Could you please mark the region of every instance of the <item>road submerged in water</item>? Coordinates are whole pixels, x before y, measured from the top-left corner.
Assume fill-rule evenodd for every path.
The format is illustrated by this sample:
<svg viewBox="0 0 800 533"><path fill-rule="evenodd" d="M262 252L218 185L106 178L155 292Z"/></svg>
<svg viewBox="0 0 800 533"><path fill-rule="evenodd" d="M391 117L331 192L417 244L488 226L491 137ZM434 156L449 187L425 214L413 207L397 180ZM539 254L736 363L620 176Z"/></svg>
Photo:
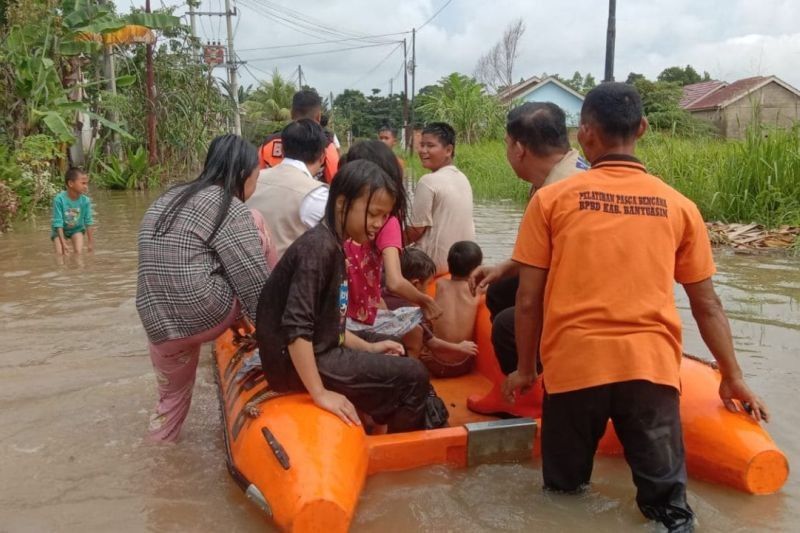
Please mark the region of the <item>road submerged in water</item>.
<svg viewBox="0 0 800 533"><path fill-rule="evenodd" d="M0 343L3 355L0 361L0 526L1 532L82 531L264 531L270 524L227 475L220 416L209 348L204 349L190 412L180 444L156 447L142 443L149 413L155 402L155 385L143 333L134 304L137 258L136 241L139 219L154 196L135 192L117 193L93 192L99 222L96 253L59 261L52 255L47 216L17 225L14 232L0 236ZM352 528L356 532L445 531L656 531L637 511L629 470L620 458L598 458L590 492L577 498L542 493L540 463L488 465L462 471L440 467L376 476L368 481ZM800 260L786 256L740 256L721 249L716 254L719 272L715 280L732 324L738 356L749 383L768 403L773 419L767 429L793 463L800 450L800 414L795 407L800 387ZM699 517L698 531L734 533L740 531L792 531L800 521L800 481L793 475L777 495L755 497L690 479L689 500ZM487 263L503 260L510 254L522 208L516 203L477 203L476 226ZM686 351L708 357L681 290L676 291L684 326Z"/></svg>

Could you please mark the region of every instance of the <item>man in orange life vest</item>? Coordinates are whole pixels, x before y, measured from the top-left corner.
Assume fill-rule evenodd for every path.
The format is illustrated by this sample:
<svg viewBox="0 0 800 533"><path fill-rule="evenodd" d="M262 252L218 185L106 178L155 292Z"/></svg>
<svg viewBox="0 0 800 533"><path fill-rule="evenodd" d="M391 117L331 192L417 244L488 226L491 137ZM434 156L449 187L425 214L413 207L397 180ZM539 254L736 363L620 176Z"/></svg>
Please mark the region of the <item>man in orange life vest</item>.
<svg viewBox="0 0 800 533"><path fill-rule="evenodd" d="M320 124L322 112L322 101L316 91L304 89L296 93L293 97L291 112L292 121L303 119L311 119ZM280 132L269 136L259 150L259 160L261 169L273 167L279 164L284 158ZM315 177L329 184L338 170L339 162L339 155L334 143L330 142L325 147L323 165L319 172Z"/></svg>

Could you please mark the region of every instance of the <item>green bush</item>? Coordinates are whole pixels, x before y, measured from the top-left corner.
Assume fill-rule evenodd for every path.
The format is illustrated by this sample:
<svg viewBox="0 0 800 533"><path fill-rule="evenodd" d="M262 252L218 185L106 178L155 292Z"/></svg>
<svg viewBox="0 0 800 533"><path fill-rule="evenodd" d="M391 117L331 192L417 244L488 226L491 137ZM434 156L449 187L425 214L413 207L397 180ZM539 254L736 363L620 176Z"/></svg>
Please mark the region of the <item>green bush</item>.
<svg viewBox="0 0 800 533"><path fill-rule="evenodd" d="M144 147L140 146L135 149L129 149L123 159L112 156L107 158L108 163L102 160L97 160L100 170L93 178L96 184L102 188L122 190L137 190L157 187L160 182L160 169L148 166L148 155Z"/></svg>

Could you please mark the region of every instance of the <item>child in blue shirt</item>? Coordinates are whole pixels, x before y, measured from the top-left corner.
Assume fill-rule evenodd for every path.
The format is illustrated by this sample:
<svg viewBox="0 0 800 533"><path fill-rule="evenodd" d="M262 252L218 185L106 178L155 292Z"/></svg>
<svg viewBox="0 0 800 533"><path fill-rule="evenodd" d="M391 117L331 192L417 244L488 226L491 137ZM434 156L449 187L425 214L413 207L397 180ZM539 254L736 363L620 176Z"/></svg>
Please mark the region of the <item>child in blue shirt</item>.
<svg viewBox="0 0 800 533"><path fill-rule="evenodd" d="M87 195L88 189L88 175L79 168L70 168L66 174L65 179L66 190L61 192L54 198L53 207L51 239L54 244L56 255L65 255L69 253L67 239L72 242L75 253L81 253L83 249L84 234L86 234L88 250L92 252L94 247L93 232L93 221L91 201Z"/></svg>

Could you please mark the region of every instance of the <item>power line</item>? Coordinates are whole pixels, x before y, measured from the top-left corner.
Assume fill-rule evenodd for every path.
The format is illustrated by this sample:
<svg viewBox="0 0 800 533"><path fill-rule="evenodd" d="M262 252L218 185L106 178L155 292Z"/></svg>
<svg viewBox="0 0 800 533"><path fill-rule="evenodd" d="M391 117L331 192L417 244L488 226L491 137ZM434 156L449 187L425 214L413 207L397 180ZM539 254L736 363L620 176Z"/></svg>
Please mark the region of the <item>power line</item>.
<svg viewBox="0 0 800 533"><path fill-rule="evenodd" d="M262 15L276 22L281 25L297 32L312 37L317 38L319 37L316 33L300 28L291 21L269 12L262 11L263 7L248 3L255 0L247 0L247 3L243 3L241 4L255 13Z"/></svg>
<svg viewBox="0 0 800 533"><path fill-rule="evenodd" d="M360 49L371 48L396 44L394 41L389 43L384 43L365 45L335 49L299 54L294 54L282 56L269 57L252 59L248 59L248 62L261 61L270 61L293 58L327 54Z"/></svg>
<svg viewBox="0 0 800 533"><path fill-rule="evenodd" d="M388 37L392 36L405 35L411 33L409 30L404 32L400 32L383 34L372 35L364 37L337 39L303 43L284 45L278 45L239 50L238 52L242 52L277 49L290 48L295 48L325 44L353 41L360 41L372 38Z"/></svg>
<svg viewBox="0 0 800 533"><path fill-rule="evenodd" d="M423 28L436 18L452 1L453 0L447 0L431 17L420 26L417 28L417 32Z"/></svg>
<svg viewBox="0 0 800 533"><path fill-rule="evenodd" d="M257 4L261 10L260 13L271 18L280 20L289 25L295 30L310 36L318 37L320 33L329 35L338 38L352 38L356 37L360 38L369 37L364 34L356 34L352 32L345 32L329 26L301 12L275 4L266 0L247 0L248 2Z"/></svg>
<svg viewBox="0 0 800 533"><path fill-rule="evenodd" d="M367 35L363 33L342 30L336 27L330 26L323 21L310 16L307 14L281 5L267 0L254 0L280 13L285 13L294 17L299 21L306 21L313 26L313 29L320 29L329 33L337 34L343 37L363 37Z"/></svg>
<svg viewBox="0 0 800 533"><path fill-rule="evenodd" d="M399 45L394 48L382 59L371 69L356 81L348 85L347 87L352 87L360 83L374 72L390 58L396 51L402 47L403 43L400 41Z"/></svg>

